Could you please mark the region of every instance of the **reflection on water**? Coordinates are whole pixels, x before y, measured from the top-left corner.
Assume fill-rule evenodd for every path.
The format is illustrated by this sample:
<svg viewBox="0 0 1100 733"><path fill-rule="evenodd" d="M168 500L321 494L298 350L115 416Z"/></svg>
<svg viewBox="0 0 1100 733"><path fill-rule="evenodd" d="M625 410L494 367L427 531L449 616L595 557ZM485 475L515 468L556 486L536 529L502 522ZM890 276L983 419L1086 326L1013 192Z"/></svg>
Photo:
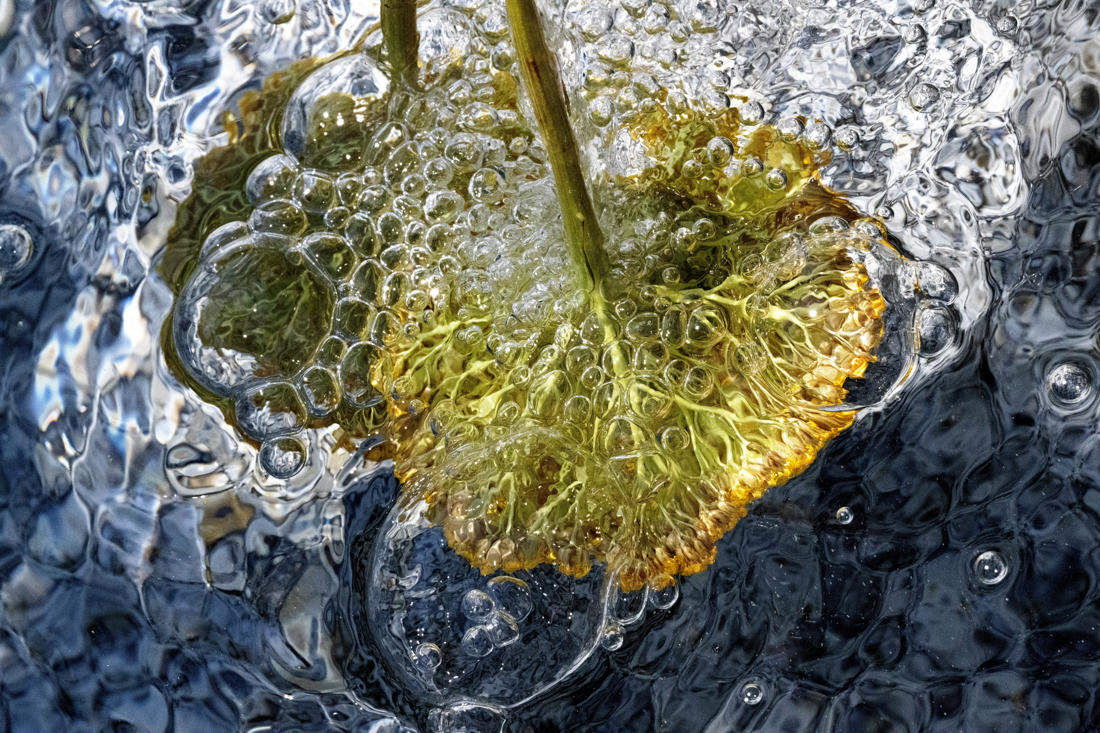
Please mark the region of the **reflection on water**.
<svg viewBox="0 0 1100 733"><path fill-rule="evenodd" d="M869 409L801 475L766 494L719 544L714 566L671 585L624 594L595 573L575 581L546 568L510 579L480 577L399 507L390 469L325 428L256 448L164 369L157 336L173 298L153 269L178 205L191 189L194 162L212 145L226 143L220 113L292 59L346 49L370 27L378 8L335 0L170 2L0 2L0 453L0 721L9 730L139 730L366 731L506 729L620 731L1088 730L1097 727L1100 501L1096 268L1100 190L1100 36L1095 13L1075 4L914 2L571 2L552 13L562 29L552 33L570 89L591 88L574 110L587 159L629 173L639 151L603 134L644 104L648 85L672 86L716 109L744 97L740 112L833 152L822 179L880 221L911 264L921 297L912 310L920 351L906 388ZM498 8L490 5L470 15L484 34L500 33ZM428 36L439 59L460 43L438 28Z"/></svg>

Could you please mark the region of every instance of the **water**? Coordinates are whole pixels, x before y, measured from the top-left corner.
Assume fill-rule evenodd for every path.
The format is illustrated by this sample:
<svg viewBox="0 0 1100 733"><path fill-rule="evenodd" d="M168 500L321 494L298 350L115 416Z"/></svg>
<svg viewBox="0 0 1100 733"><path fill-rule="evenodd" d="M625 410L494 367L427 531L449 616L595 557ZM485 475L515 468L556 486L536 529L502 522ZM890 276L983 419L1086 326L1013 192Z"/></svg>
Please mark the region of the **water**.
<svg viewBox="0 0 1100 733"><path fill-rule="evenodd" d="M0 451L0 725L9 730L497 730L663 731L1090 730L1100 726L1096 703L1098 489L1095 284L1100 58L1095 13L1073 4L787 3L570 4L552 13L570 25L552 34L568 88L578 93L577 128L586 161L630 174L641 151L611 133L643 108L651 83L680 86L688 103L740 104L740 113L832 153L822 179L881 222L906 259L898 281L913 282L911 377L865 398L870 407L799 476L767 493L720 542L709 570L625 594L594 571L576 581L547 566L494 585L445 548L439 532L394 513L399 488L371 445L349 444L331 427L253 443L167 370L158 337L173 296L154 268L201 154L226 140L220 113L291 60L346 49L369 28L378 8L341 2L37 3L0 1L0 273ZM457 45L444 29L425 36L441 60ZM482 175L470 195L495 202L499 181ZM482 8L473 19L486 33L497 33L498 15ZM319 372L311 405L325 401ZM393 627L395 607L415 614ZM539 157L518 145L506 155Z"/></svg>

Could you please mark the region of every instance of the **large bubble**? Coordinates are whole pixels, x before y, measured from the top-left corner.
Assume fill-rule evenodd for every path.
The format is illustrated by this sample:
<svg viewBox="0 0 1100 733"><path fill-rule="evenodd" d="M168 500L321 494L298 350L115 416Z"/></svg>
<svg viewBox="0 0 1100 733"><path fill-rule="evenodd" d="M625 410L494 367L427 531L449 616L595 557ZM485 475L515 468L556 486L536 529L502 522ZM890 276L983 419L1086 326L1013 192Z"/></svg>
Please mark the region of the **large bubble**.
<svg viewBox="0 0 1100 733"><path fill-rule="evenodd" d="M449 548L441 529L428 521L424 502L404 500L394 508L376 538L370 565L366 623L389 667L415 695L441 708L473 704L494 708L509 708L548 690L570 674L597 649L604 629L607 582L599 567L582 578L567 577L548 565L510 574L484 575Z"/></svg>

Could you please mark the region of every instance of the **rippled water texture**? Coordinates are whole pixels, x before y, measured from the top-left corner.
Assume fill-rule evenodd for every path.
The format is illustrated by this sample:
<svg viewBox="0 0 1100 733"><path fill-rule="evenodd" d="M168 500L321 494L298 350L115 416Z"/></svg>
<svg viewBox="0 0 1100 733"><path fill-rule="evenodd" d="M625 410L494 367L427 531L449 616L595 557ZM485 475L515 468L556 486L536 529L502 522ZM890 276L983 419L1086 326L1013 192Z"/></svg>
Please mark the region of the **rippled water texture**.
<svg viewBox="0 0 1100 733"><path fill-rule="evenodd" d="M577 580L546 567L488 580L455 556L415 506L400 506L393 471L325 428L304 432L304 467L287 480L263 470L254 447L166 370L158 336L173 297L155 267L200 155L227 140L221 113L291 60L348 49L377 20L378 5L344 0L0 1L0 631L0 731L562 731L1084 731L1100 729L1100 355L1096 341L1100 312L1100 13L1087 3L699 1L547 5L567 87L578 89L594 56L617 64L632 53L695 63L692 80L656 73L661 84L684 83L709 104L742 97L769 123L796 115L826 123L812 132L835 149L822 181L883 222L919 286L911 377L826 447L806 472L767 493L721 541L714 566L664 588L621 594L597 569ZM630 146L601 147L599 129L630 100L619 95L574 111L588 166L629 173ZM425 670L447 672L450 692L425 684ZM667 33L681 46L648 48L644 38Z"/></svg>

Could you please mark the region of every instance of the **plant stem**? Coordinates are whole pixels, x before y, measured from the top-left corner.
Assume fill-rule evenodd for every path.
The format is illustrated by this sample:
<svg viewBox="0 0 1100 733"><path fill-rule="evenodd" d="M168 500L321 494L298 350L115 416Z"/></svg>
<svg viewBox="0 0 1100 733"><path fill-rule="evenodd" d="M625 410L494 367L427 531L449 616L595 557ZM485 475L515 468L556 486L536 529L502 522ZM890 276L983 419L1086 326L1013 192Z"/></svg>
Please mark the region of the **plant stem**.
<svg viewBox="0 0 1100 733"><path fill-rule="evenodd" d="M526 91L531 100L547 151L562 211L566 238L574 263L581 274L586 288L599 303L603 300L602 288L610 274L610 265L604 246L604 240L582 173L576 140L568 118L563 87L553 54L547 46L534 0L506 0L505 4L512 36Z"/></svg>
<svg viewBox="0 0 1100 733"><path fill-rule="evenodd" d="M419 36L416 25L417 5L415 0L382 0L380 18L384 43L393 74L394 81L402 83L411 88L416 88L418 77L418 58Z"/></svg>

